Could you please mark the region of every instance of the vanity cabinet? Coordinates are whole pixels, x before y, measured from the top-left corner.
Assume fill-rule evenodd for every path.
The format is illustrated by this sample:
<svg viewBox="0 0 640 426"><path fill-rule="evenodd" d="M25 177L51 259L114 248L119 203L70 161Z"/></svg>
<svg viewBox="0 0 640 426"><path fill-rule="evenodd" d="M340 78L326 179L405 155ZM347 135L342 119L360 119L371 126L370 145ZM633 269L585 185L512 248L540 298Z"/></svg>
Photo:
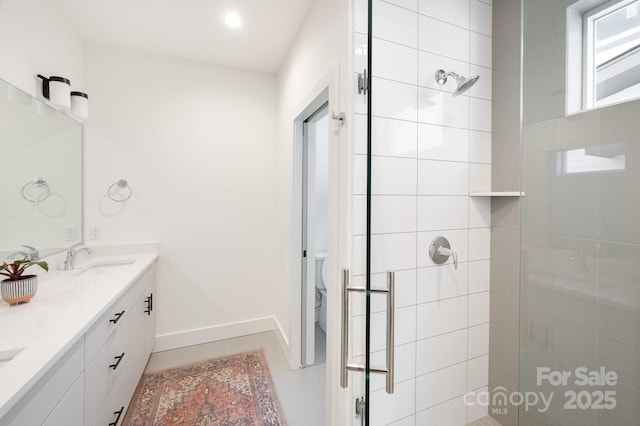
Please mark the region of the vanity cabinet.
<svg viewBox="0 0 640 426"><path fill-rule="evenodd" d="M153 348L148 344L155 339L155 316L153 310L148 310L145 300L155 289L153 271L149 270L131 286L129 290L105 313L87 333L87 337L91 336L91 343L88 338L85 353L94 357L86 358L85 395L85 425L119 426L123 420L131 398Z"/></svg>
<svg viewBox="0 0 640 426"><path fill-rule="evenodd" d="M80 338L67 351L44 375L12 408L0 421L1 426L27 426L44 424L48 417L55 419L61 417L63 412L74 411L77 416L82 416L84 412L83 398L67 398L67 394L77 395L71 391L83 374L84 344L84 339ZM58 423L63 426L67 423ZM54 425L48 420L48 424ZM68 424L78 424L73 422Z"/></svg>
<svg viewBox="0 0 640 426"><path fill-rule="evenodd" d="M155 288L155 268L153 264L119 297L109 305L101 316L91 324L88 328L30 390L0 420L0 426L23 426L30 425L65 426L97 425L104 426L121 426L130 401L152 351L155 338L155 307L153 303Z"/></svg>

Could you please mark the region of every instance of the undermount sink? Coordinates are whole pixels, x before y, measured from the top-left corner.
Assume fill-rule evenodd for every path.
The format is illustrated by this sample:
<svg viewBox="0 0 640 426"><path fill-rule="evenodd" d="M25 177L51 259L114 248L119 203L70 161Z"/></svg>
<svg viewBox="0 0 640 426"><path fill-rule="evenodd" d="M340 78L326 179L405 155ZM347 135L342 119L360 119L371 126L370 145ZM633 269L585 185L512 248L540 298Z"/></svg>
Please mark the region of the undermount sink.
<svg viewBox="0 0 640 426"><path fill-rule="evenodd" d="M3 368L2 367L13 359L25 349L23 348L16 348L18 349L0 350L0 368Z"/></svg>
<svg viewBox="0 0 640 426"><path fill-rule="evenodd" d="M120 259L116 260L110 260L98 261L91 264L83 268L82 273L93 271L98 271L108 269L119 266L123 266L130 265L137 261L134 259Z"/></svg>

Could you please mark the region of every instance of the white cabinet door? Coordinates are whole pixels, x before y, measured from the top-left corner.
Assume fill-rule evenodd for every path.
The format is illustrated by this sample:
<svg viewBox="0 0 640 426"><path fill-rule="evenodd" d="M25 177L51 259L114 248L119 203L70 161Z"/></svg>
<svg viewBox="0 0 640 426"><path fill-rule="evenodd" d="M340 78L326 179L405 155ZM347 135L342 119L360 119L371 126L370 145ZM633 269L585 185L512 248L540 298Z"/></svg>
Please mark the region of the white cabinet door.
<svg viewBox="0 0 640 426"><path fill-rule="evenodd" d="M127 374L128 366L134 363L135 356L132 352L130 341L131 335L131 314L126 314L121 321L121 325L117 329L99 350L92 361L85 370L86 383L85 394L85 425L93 425L107 398L122 376Z"/></svg>
<svg viewBox="0 0 640 426"><path fill-rule="evenodd" d="M43 424L43 426L82 426L84 421L84 373L82 373L64 397L49 416Z"/></svg>
<svg viewBox="0 0 640 426"><path fill-rule="evenodd" d="M63 398L82 373L84 362L84 339L81 338L68 350L54 366L50 368L25 396L21 398L7 414L0 419L0 426L14 426L41 425Z"/></svg>

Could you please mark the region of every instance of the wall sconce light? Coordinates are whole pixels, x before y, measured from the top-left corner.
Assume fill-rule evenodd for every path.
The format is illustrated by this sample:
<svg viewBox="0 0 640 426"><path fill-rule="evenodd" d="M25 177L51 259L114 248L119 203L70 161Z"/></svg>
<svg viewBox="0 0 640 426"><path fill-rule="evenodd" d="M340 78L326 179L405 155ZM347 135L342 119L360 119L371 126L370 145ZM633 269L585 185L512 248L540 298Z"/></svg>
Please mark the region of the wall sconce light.
<svg viewBox="0 0 640 426"><path fill-rule="evenodd" d="M43 83L42 90L43 96L50 101L51 104L60 107L69 108L71 103L70 94L70 80L63 77L53 76L47 78L39 74L36 76L42 79Z"/></svg>
<svg viewBox="0 0 640 426"><path fill-rule="evenodd" d="M86 120L88 117L88 95L85 93L77 91L73 91L70 93L71 107L71 115L79 119Z"/></svg>

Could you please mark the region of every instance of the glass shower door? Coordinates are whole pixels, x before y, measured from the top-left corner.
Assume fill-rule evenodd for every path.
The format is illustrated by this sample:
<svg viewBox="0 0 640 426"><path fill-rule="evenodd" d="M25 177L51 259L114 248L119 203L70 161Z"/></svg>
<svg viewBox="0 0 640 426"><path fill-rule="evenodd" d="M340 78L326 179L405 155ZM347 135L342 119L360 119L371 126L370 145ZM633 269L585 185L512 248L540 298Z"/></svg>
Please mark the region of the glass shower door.
<svg viewBox="0 0 640 426"><path fill-rule="evenodd" d="M519 406L520 426L539 425L640 425L640 121L640 100L631 100L595 109L583 109L594 103L581 98L590 92L579 87L588 82L571 75L573 51L569 47L573 37L582 37L583 31L575 32L566 16L577 16L579 25L588 25L582 18L592 12L583 8L585 2L566 2L525 0L523 4L524 24L523 182L525 194L521 215L522 273L521 278L519 391L526 397L536 395L549 401L532 406L524 403ZM629 51L620 50L599 72L596 91L628 86L639 74L634 66L618 75L610 74L637 60L637 45ZM616 27L629 43L639 29L637 5L623 14L635 25L626 29L620 25ZM633 2L601 2L595 6L628 5ZM566 113L566 105L578 109L571 114ZM609 44L619 44L621 37Z"/></svg>

